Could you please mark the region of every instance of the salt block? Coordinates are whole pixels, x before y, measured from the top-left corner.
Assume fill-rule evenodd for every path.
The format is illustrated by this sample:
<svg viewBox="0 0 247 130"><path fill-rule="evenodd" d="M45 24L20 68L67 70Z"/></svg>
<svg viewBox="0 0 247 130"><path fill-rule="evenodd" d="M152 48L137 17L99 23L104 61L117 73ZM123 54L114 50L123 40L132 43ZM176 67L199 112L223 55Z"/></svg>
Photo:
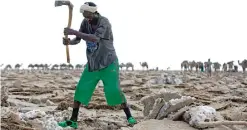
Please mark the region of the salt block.
<svg viewBox="0 0 247 130"><path fill-rule="evenodd" d="M156 99L154 104L153 109L149 115L148 114L148 119L155 119L157 116L160 110L164 105L165 104L165 100L161 98L157 98L159 99Z"/></svg>
<svg viewBox="0 0 247 130"><path fill-rule="evenodd" d="M150 112L153 108L153 106L155 102L155 100L153 96L145 96L147 97L143 97L141 100L142 104L144 104L144 108L143 113L144 116L148 116Z"/></svg>
<svg viewBox="0 0 247 130"><path fill-rule="evenodd" d="M172 113L170 112L175 112L184 107L189 105L195 101L195 98L188 96L184 96L181 98L177 99L173 99L166 103L165 104L161 109L156 119L162 119L168 116L168 114Z"/></svg>
<svg viewBox="0 0 247 130"><path fill-rule="evenodd" d="M196 106L191 108L187 111L185 113L183 117L185 121L189 123L192 126L196 128L201 128L201 126L199 126L199 122L209 122L216 121L217 117L216 111L213 107L207 106Z"/></svg>
<svg viewBox="0 0 247 130"><path fill-rule="evenodd" d="M164 100L164 102L166 102L172 99L181 98L181 96L179 94L175 93L167 92L163 92L165 93L162 93L150 96L143 97L141 100L141 103L144 104L144 108L143 112L144 116L147 116L151 113L149 112L155 108L154 106L155 102L156 99L160 99L159 98ZM160 106L161 106L161 108L163 103L163 106L164 104L163 102L162 104L159 105L157 106L156 107L157 110L155 110L153 114L152 115L153 118L155 114L154 113L157 113L158 108L157 107Z"/></svg>

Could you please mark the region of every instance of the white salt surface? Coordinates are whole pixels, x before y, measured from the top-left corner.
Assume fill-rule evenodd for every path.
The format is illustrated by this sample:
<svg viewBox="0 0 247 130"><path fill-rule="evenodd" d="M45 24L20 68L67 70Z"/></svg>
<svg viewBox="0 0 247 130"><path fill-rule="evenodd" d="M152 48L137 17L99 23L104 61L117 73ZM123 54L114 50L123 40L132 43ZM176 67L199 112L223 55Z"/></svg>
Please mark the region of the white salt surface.
<svg viewBox="0 0 247 130"><path fill-rule="evenodd" d="M175 105L181 102L183 102L189 99L196 99L194 97L186 96L182 96L182 97L178 99L179 98L175 99L171 99L169 102L172 104L170 105Z"/></svg>
<svg viewBox="0 0 247 130"><path fill-rule="evenodd" d="M25 113L21 113L19 114L20 118L21 119L26 120L31 119L44 117L46 114L45 112L38 110L33 110Z"/></svg>
<svg viewBox="0 0 247 130"><path fill-rule="evenodd" d="M215 121L216 119L216 110L214 108L207 106L199 106L191 108L189 111L185 112L190 115L189 125L190 124L192 126L197 126L199 122L208 122Z"/></svg>
<svg viewBox="0 0 247 130"><path fill-rule="evenodd" d="M43 111L37 110L33 110L25 113L19 113L20 119L24 120L28 120L38 118L40 118L41 122L42 125L44 130L62 130L63 128L59 126L58 126L57 122L58 123L55 119L54 116L50 115L45 115L47 114Z"/></svg>

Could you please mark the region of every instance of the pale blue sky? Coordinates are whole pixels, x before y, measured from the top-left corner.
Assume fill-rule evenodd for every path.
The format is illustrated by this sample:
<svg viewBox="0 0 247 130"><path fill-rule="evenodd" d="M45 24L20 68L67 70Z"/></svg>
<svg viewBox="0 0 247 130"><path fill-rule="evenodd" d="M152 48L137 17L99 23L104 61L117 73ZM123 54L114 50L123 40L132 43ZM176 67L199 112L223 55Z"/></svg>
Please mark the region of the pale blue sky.
<svg viewBox="0 0 247 130"><path fill-rule="evenodd" d="M247 59L247 0L151 0L91 0L98 5L98 9L100 13L108 18L112 24L115 42L114 43L120 62L133 62L138 69L140 61L147 61L151 67L159 66L161 68L171 67L171 69L180 69L180 63L184 60L197 60L206 61L209 57L213 61L218 61L222 63L231 60L235 60L236 65L238 60ZM13 65L16 63L24 63L26 65L30 63L61 63L66 62L65 48L62 44L63 28L67 26L68 12L67 7L62 7L54 8L54 0L44 0L40 1L32 0L5 0L1 2L2 7L0 8L1 18L1 38L0 63L9 63ZM83 41L78 45L74 46L70 46L71 64L86 63L85 41ZM72 28L78 29L83 18L79 11L80 5L87 1L79 0L70 0L74 5Z"/></svg>

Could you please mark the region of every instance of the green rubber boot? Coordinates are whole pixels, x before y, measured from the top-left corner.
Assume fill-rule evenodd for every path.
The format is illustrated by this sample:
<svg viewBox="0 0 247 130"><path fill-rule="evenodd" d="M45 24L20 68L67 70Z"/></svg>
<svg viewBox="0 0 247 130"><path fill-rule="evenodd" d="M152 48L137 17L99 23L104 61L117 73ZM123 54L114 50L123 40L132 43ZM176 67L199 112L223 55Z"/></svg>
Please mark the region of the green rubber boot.
<svg viewBox="0 0 247 130"><path fill-rule="evenodd" d="M131 116L128 120L128 123L132 125L137 123L137 121L132 117Z"/></svg>
<svg viewBox="0 0 247 130"><path fill-rule="evenodd" d="M59 122L58 125L64 128L69 126L76 129L78 128L78 123L70 120L65 120L67 121Z"/></svg>

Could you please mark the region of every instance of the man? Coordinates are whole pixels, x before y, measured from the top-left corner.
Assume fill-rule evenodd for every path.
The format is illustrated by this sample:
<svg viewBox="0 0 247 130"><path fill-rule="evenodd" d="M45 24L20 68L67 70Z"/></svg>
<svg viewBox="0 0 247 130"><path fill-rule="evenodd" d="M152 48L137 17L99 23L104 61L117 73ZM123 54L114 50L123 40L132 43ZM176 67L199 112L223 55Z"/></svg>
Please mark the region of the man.
<svg viewBox="0 0 247 130"><path fill-rule="evenodd" d="M100 15L97 11L97 7L94 3L90 2L86 2L81 6L80 11L83 14L84 18L81 24L80 30L78 31L68 28L64 28L64 34L70 35L74 35L77 37L71 40L69 39L63 39L64 45L68 40L70 45L75 45L79 43L82 38L86 42L87 48L86 52L88 61L86 67L83 72L80 79L75 91L74 100L73 111L70 120L63 121L58 123L59 126L64 127L71 126L69 127L77 128L78 126L77 120L80 104L88 105L95 88L99 80L102 80L104 84L104 89L106 100L108 105L113 106L121 104L126 115L129 124L135 124L136 120L132 116L129 108L127 105L126 99L123 93L119 87L120 83L119 78L119 65L118 60L113 44L113 36L112 32L111 25L107 18Z"/></svg>
<svg viewBox="0 0 247 130"><path fill-rule="evenodd" d="M224 72L227 72L227 64L225 62L223 65L223 68L222 68Z"/></svg>
<svg viewBox="0 0 247 130"><path fill-rule="evenodd" d="M203 63L199 63L199 67L201 72L204 72L204 68Z"/></svg>
<svg viewBox="0 0 247 130"><path fill-rule="evenodd" d="M211 63L210 59L208 59L207 66L208 77L211 77L211 71L212 61Z"/></svg>

